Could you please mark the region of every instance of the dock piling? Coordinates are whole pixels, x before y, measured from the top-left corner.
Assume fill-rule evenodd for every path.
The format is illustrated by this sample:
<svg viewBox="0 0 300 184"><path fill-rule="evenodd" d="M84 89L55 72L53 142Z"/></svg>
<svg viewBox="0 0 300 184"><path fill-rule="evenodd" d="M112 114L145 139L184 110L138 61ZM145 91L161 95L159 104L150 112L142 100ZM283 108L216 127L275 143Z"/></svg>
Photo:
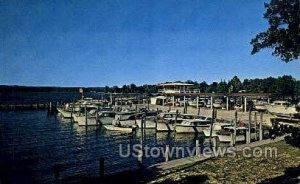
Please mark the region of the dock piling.
<svg viewBox="0 0 300 184"><path fill-rule="evenodd" d="M259 131L259 139L260 141L263 140L263 132L262 128L263 116L263 112L261 112L260 117Z"/></svg>
<svg viewBox="0 0 300 184"><path fill-rule="evenodd" d="M169 154L170 150L169 149L169 145L166 145L165 156L165 162L168 162L169 160Z"/></svg>

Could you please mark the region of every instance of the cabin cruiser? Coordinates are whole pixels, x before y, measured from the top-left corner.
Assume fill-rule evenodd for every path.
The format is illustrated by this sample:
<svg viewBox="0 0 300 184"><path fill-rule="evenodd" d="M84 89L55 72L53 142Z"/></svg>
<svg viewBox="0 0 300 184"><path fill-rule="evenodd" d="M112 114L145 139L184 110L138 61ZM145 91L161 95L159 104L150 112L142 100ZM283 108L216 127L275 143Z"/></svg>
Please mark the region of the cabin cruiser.
<svg viewBox="0 0 300 184"><path fill-rule="evenodd" d="M213 107L216 108L222 108L222 102L224 102L220 99L216 99L214 103L213 102Z"/></svg>
<svg viewBox="0 0 300 184"><path fill-rule="evenodd" d="M137 126L128 127L124 127L115 125L104 125L104 128L109 131L119 131L124 132L131 133L136 130Z"/></svg>
<svg viewBox="0 0 300 184"><path fill-rule="evenodd" d="M117 112L113 121L112 120L112 125L115 125L121 127L129 127L136 126L137 124L136 120L141 118L142 114L143 113L129 112L118 112L118 114Z"/></svg>
<svg viewBox="0 0 300 184"><path fill-rule="evenodd" d="M199 133L203 132L204 129L208 129L210 126L210 121L204 121L200 119L194 119L190 120L184 119L186 120L182 120L180 123L176 123L175 128L176 133Z"/></svg>
<svg viewBox="0 0 300 184"><path fill-rule="evenodd" d="M216 133L218 138L219 142L224 143L228 143L232 141L232 135L234 131L234 127L232 126L228 127L225 127L225 128L221 130ZM234 142L242 142L246 141L246 131L249 129L246 127L236 127L236 141ZM251 128L251 139L254 139L256 133L254 128Z"/></svg>
<svg viewBox="0 0 300 184"><path fill-rule="evenodd" d="M204 129L203 132L205 137L210 137L210 133L212 132L212 137L217 137L217 132L225 128L225 127L229 127L233 125L232 124L231 122L217 122L213 123L213 128L211 132L210 126L208 129Z"/></svg>
<svg viewBox="0 0 300 184"><path fill-rule="evenodd" d="M78 112L80 111L80 107L79 104L74 104L72 105L68 103L66 104L62 107L57 107L57 111L60 113L63 118L72 118L73 114Z"/></svg>
<svg viewBox="0 0 300 184"><path fill-rule="evenodd" d="M84 105L86 106L81 108L81 109L78 113L74 113L73 116L74 121L77 122L79 126L92 126L97 125L97 117L96 113L98 108L98 106L94 105Z"/></svg>
<svg viewBox="0 0 300 184"><path fill-rule="evenodd" d="M145 123L144 128L148 129L152 129L156 128L156 127L157 111L146 111L145 113L144 111L146 125ZM136 120L137 125L140 129L142 126L142 118L140 118Z"/></svg>
<svg viewBox="0 0 300 184"><path fill-rule="evenodd" d="M170 132L171 131L175 131L175 122L179 122L183 120L177 116L179 115L175 113L177 112L168 112L166 113L161 113L158 117L156 130L159 131L166 131Z"/></svg>
<svg viewBox="0 0 300 184"><path fill-rule="evenodd" d="M114 120L116 112L114 111L105 110L103 111L98 112L98 116L100 124L103 125L108 125L112 124L113 119Z"/></svg>
<svg viewBox="0 0 300 184"><path fill-rule="evenodd" d="M268 112L279 117L287 117L291 118L296 117L300 117L300 113L299 106L298 107L294 105L291 105L289 102L285 101L274 101L272 104L268 105L266 105L266 108Z"/></svg>
<svg viewBox="0 0 300 184"><path fill-rule="evenodd" d="M269 104L265 101L257 101L255 102L254 103L254 109L258 111L266 111L267 110L266 105Z"/></svg>

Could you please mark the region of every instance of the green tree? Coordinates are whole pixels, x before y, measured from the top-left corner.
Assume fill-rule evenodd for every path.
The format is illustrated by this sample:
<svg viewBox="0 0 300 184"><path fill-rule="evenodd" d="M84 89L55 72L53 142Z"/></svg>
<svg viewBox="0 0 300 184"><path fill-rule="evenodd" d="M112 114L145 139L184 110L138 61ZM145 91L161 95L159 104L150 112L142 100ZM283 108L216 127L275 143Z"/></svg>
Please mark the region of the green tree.
<svg viewBox="0 0 300 184"><path fill-rule="evenodd" d="M237 76L234 76L228 83L228 84L230 91L231 92L235 93L242 89L242 84L240 80Z"/></svg>
<svg viewBox="0 0 300 184"><path fill-rule="evenodd" d="M264 14L264 18L268 20L269 24L269 28L264 32L257 34L255 38L252 39L250 43L251 43L253 47L252 54L254 54L265 48L273 48L272 55L282 58L280 59L284 61L288 62L295 59L298 59L300 52L300 0L271 0L270 4L265 3L266 12Z"/></svg>

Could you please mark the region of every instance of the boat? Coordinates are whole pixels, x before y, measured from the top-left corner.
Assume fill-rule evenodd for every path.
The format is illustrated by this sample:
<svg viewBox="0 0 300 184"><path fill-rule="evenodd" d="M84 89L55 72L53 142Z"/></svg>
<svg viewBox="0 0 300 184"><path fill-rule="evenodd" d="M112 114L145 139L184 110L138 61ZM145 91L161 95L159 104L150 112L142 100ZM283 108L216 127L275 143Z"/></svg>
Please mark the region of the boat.
<svg viewBox="0 0 300 184"><path fill-rule="evenodd" d="M136 130L137 127L136 126L128 127L123 126L125 127L120 126L110 125L104 125L104 128L109 131L118 131L131 133Z"/></svg>
<svg viewBox="0 0 300 184"><path fill-rule="evenodd" d="M98 116L100 124L105 125L111 125L113 120L114 120L116 112L112 111L108 111L104 110L106 111L100 111L98 114Z"/></svg>
<svg viewBox="0 0 300 184"><path fill-rule="evenodd" d="M190 120L184 120L179 123L176 123L175 128L176 133L199 133L203 132L204 129L208 129L210 126L210 121L204 121L200 119L194 119Z"/></svg>
<svg viewBox="0 0 300 184"><path fill-rule="evenodd" d="M267 111L272 114L279 117L284 117L295 118L300 117L300 110L298 105L291 105L291 103L287 101L275 101L271 104L266 106Z"/></svg>
<svg viewBox="0 0 300 184"><path fill-rule="evenodd" d="M234 131L234 126L228 126L230 127L225 127L225 128L221 130L216 133L218 138L219 142L224 143L228 143L232 141L232 135ZM249 129L246 127L236 127L236 142L244 142L246 139L245 134L246 136L246 131ZM251 128L251 139L254 139L256 133L254 128Z"/></svg>
<svg viewBox="0 0 300 184"><path fill-rule="evenodd" d="M229 127L232 126L232 123L228 122L216 122L214 123L213 124L212 137L217 137L217 132L225 128L225 127ZM210 126L208 129L204 129L203 132L204 136L206 137L210 137L210 133L211 131Z"/></svg>
<svg viewBox="0 0 300 184"><path fill-rule="evenodd" d="M214 103L213 102L213 107L216 108L222 108L222 102L224 102L220 99L216 99Z"/></svg>
<svg viewBox="0 0 300 184"><path fill-rule="evenodd" d="M165 131L170 132L175 131L175 122L179 122L183 120L178 117L178 113L177 115L176 112L169 112L165 113L161 113L158 118L157 123L156 131Z"/></svg>
<svg viewBox="0 0 300 184"><path fill-rule="evenodd" d="M266 106L268 103L264 101L256 101L254 104L254 109L258 111L266 111L267 110Z"/></svg>
<svg viewBox="0 0 300 184"><path fill-rule="evenodd" d="M130 127L133 126L136 126L137 123L136 120L141 118L142 114L143 113L129 112L119 112L117 113L116 113L115 117L112 122L112 125L123 127L122 126Z"/></svg>
<svg viewBox="0 0 300 184"><path fill-rule="evenodd" d="M156 127L157 111L147 111L143 114L145 115L145 119L146 123L144 127L144 128L148 129L152 129L156 128ZM141 128L142 126L142 119L140 118L141 119L137 119L136 122L138 127Z"/></svg>

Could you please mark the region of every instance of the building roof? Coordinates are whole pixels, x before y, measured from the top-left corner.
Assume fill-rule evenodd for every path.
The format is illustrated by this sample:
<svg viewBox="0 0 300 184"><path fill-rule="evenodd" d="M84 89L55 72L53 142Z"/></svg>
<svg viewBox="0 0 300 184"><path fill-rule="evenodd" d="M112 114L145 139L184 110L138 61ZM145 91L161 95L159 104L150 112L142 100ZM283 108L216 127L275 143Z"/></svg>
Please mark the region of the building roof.
<svg viewBox="0 0 300 184"><path fill-rule="evenodd" d="M177 82L174 82L170 83L161 83L156 86L193 86L194 84L185 83Z"/></svg>

